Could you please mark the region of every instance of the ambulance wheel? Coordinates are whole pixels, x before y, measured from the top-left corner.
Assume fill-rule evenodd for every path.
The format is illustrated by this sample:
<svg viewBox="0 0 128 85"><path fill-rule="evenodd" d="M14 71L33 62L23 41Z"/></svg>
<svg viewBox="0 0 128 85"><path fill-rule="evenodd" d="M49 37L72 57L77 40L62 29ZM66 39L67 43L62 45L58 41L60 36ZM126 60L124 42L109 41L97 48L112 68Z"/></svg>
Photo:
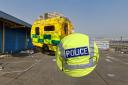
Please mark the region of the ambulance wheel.
<svg viewBox="0 0 128 85"><path fill-rule="evenodd" d="M41 51L44 55L45 53L45 52L43 48L42 47Z"/></svg>
<svg viewBox="0 0 128 85"><path fill-rule="evenodd" d="M49 55L51 56L55 56L55 52L53 51L49 51Z"/></svg>
<svg viewBox="0 0 128 85"><path fill-rule="evenodd" d="M47 52L49 51L49 47L45 44L44 43L42 50L42 51Z"/></svg>

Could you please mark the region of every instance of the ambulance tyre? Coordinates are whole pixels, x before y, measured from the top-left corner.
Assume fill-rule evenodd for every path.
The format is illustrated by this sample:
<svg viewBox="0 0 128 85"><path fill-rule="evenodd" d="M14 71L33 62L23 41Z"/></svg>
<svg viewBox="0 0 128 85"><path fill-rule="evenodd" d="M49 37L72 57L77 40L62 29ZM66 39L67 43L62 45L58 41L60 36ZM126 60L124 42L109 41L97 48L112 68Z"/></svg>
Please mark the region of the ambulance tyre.
<svg viewBox="0 0 128 85"><path fill-rule="evenodd" d="M48 52L49 50L49 48L45 43L42 48L42 53Z"/></svg>
<svg viewBox="0 0 128 85"><path fill-rule="evenodd" d="M42 47L41 51L44 55L45 52L44 49Z"/></svg>
<svg viewBox="0 0 128 85"><path fill-rule="evenodd" d="M55 56L55 52L53 51L49 51L49 55L51 56Z"/></svg>

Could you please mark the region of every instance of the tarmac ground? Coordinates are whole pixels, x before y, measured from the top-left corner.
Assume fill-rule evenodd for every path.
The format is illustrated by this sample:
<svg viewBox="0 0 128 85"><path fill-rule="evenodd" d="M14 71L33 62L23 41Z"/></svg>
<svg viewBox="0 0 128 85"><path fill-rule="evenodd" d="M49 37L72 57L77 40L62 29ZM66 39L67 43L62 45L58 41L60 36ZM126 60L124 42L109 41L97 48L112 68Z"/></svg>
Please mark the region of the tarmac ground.
<svg viewBox="0 0 128 85"><path fill-rule="evenodd" d="M56 64L55 56L51 56L44 54L40 53L35 53L30 55L24 53L11 56L9 54L8 56L1 59L0 60L0 64L2 68L0 70L0 85L128 85L128 54L122 54L109 51L100 51L100 57L99 62L95 70L90 74L84 77L77 78L73 78L68 76L59 70Z"/></svg>

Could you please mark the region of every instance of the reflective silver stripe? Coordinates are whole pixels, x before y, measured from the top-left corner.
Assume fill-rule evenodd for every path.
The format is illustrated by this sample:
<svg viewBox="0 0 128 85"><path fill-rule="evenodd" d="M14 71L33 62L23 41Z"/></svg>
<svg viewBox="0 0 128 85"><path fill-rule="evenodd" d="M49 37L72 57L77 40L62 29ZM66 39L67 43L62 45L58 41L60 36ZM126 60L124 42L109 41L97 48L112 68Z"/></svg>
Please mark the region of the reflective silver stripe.
<svg viewBox="0 0 128 85"><path fill-rule="evenodd" d="M85 64L75 65L71 65L65 64L64 67L69 70L80 69L84 69L92 66L92 60L89 64Z"/></svg>
<svg viewBox="0 0 128 85"><path fill-rule="evenodd" d="M93 57L94 55L94 40L91 39L93 38L89 38L90 50L90 57Z"/></svg>
<svg viewBox="0 0 128 85"><path fill-rule="evenodd" d="M59 47L61 52L61 55L64 60L63 64L64 62L64 68L67 69L71 70L78 69L82 69L94 66L95 64L94 60L93 62L94 50L94 41L90 38L89 37L89 41L90 53L90 59L88 64L72 65L68 65L66 61L65 52L64 47L63 49L63 45L60 41Z"/></svg>
<svg viewBox="0 0 128 85"><path fill-rule="evenodd" d="M97 63L94 61L93 62L94 52L94 40L91 38L89 38L90 51L90 60L91 66L93 66Z"/></svg>
<svg viewBox="0 0 128 85"><path fill-rule="evenodd" d="M65 50L64 50L62 42L60 42L58 46L61 53L61 57L64 59L66 59L65 54Z"/></svg>

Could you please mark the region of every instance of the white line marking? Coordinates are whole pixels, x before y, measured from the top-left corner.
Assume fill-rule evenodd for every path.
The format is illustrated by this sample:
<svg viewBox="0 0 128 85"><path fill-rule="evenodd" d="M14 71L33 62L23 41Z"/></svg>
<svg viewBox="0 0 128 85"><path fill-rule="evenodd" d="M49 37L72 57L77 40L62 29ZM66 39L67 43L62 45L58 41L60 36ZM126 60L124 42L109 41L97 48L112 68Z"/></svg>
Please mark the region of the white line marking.
<svg viewBox="0 0 128 85"><path fill-rule="evenodd" d="M106 58L110 58L110 56L106 56Z"/></svg>
<svg viewBox="0 0 128 85"><path fill-rule="evenodd" d="M3 62L6 63L20 63L27 62L31 62L29 61L19 61L17 62Z"/></svg>
<svg viewBox="0 0 128 85"><path fill-rule="evenodd" d="M115 74L107 74L107 76L111 77L115 77Z"/></svg>
<svg viewBox="0 0 128 85"><path fill-rule="evenodd" d="M36 60L38 59L35 60L36 62L27 68L27 69L15 71L5 72L3 72L4 74L9 73L20 73L28 71L30 69L37 64L41 62L41 60Z"/></svg>
<svg viewBox="0 0 128 85"><path fill-rule="evenodd" d="M124 63L127 64L128 66L128 63Z"/></svg>
<svg viewBox="0 0 128 85"><path fill-rule="evenodd" d="M108 62L113 62L109 59L104 59Z"/></svg>
<svg viewBox="0 0 128 85"><path fill-rule="evenodd" d="M109 56L109 54L104 54L107 56Z"/></svg>
<svg viewBox="0 0 128 85"><path fill-rule="evenodd" d="M116 58L108 56L105 56L108 58L121 63L124 64L128 65L128 63L126 62L124 62Z"/></svg>
<svg viewBox="0 0 128 85"><path fill-rule="evenodd" d="M57 59L53 59L51 60L55 62L56 60Z"/></svg>

